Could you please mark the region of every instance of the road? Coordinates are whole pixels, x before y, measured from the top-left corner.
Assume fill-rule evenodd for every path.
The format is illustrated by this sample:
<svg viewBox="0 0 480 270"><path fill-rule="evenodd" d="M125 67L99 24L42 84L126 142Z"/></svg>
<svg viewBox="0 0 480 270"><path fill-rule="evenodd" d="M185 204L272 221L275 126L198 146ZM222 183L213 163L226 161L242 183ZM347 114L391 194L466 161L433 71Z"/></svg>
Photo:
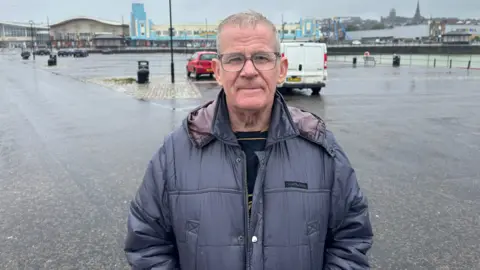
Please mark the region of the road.
<svg viewBox="0 0 480 270"><path fill-rule="evenodd" d="M19 55L0 55L0 206L0 239L2 243L0 262L2 269L128 269L122 250L125 233L128 204L137 189L148 161L168 133L177 126L190 109L215 96L219 89L214 82L204 79L195 84L202 97L191 99L171 99L146 102L84 80L93 77L134 76L136 61L145 58L151 61L152 73L169 75L169 59L167 55L95 55L79 59L59 59L59 67L46 68L46 57L37 57L37 62L20 60ZM308 91L300 91L286 97L288 104L311 111L324 118L349 156L356 170L361 186L369 200L376 241L370 255L373 269L480 269L480 165L480 112L479 71L410 68L330 66L329 72L330 80L320 97L310 97ZM185 55L176 55L178 80L184 80Z"/></svg>

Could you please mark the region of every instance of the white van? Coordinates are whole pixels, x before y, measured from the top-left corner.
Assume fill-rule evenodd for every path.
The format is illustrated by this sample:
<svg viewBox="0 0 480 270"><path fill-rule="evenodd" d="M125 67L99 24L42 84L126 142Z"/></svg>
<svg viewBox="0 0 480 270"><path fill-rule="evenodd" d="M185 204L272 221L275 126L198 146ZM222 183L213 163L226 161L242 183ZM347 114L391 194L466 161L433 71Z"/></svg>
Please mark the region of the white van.
<svg viewBox="0 0 480 270"><path fill-rule="evenodd" d="M281 92L288 92L295 88L310 88L312 91L312 95L318 95L322 87L325 87L328 75L327 72L327 47L325 43L303 42L291 42L287 43L281 43L281 54L288 59L289 65L286 79L284 83L278 86Z"/></svg>

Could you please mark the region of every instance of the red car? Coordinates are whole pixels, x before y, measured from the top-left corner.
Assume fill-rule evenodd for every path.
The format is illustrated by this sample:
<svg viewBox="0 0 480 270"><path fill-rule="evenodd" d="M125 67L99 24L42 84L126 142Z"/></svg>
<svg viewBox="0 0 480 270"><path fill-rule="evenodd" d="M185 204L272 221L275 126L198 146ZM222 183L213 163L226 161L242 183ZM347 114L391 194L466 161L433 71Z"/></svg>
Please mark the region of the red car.
<svg viewBox="0 0 480 270"><path fill-rule="evenodd" d="M188 60L186 68L188 78L192 73L195 79L198 79L200 75L207 74L211 77L213 77L212 60L217 57L216 52L206 51L200 51L202 52L197 52L192 55Z"/></svg>

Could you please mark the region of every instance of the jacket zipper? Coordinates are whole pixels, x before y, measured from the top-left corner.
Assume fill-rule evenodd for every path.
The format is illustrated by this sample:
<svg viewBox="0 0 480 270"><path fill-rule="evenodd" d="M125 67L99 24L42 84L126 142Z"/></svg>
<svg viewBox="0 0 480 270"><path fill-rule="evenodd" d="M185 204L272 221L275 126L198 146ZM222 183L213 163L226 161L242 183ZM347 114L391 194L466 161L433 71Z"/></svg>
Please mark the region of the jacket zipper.
<svg viewBox="0 0 480 270"><path fill-rule="evenodd" d="M250 269L249 248L249 224L248 203L248 188L247 169L246 154L242 151L243 156L244 172L243 176L244 190L244 227L245 225L244 233L245 249L244 247L245 253L245 261L247 269Z"/></svg>

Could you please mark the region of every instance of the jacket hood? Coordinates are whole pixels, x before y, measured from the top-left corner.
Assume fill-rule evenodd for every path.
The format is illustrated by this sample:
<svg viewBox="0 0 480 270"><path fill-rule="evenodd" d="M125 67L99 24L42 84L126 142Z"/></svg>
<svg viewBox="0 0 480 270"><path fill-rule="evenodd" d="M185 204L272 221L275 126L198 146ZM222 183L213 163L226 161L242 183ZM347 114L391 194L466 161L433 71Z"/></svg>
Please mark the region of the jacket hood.
<svg viewBox="0 0 480 270"><path fill-rule="evenodd" d="M274 103L266 146L284 140L297 136L300 136L325 148L331 155L334 152L332 147L327 143L326 136L326 126L324 121L318 116L314 114L295 107L288 106L281 95L277 92L274 99ZM191 111L183 122L183 126L186 130L190 139L197 147L202 148L214 139L218 139L225 143L233 145L238 145L236 137L231 128L229 119L224 90L222 89L215 100L206 103Z"/></svg>

